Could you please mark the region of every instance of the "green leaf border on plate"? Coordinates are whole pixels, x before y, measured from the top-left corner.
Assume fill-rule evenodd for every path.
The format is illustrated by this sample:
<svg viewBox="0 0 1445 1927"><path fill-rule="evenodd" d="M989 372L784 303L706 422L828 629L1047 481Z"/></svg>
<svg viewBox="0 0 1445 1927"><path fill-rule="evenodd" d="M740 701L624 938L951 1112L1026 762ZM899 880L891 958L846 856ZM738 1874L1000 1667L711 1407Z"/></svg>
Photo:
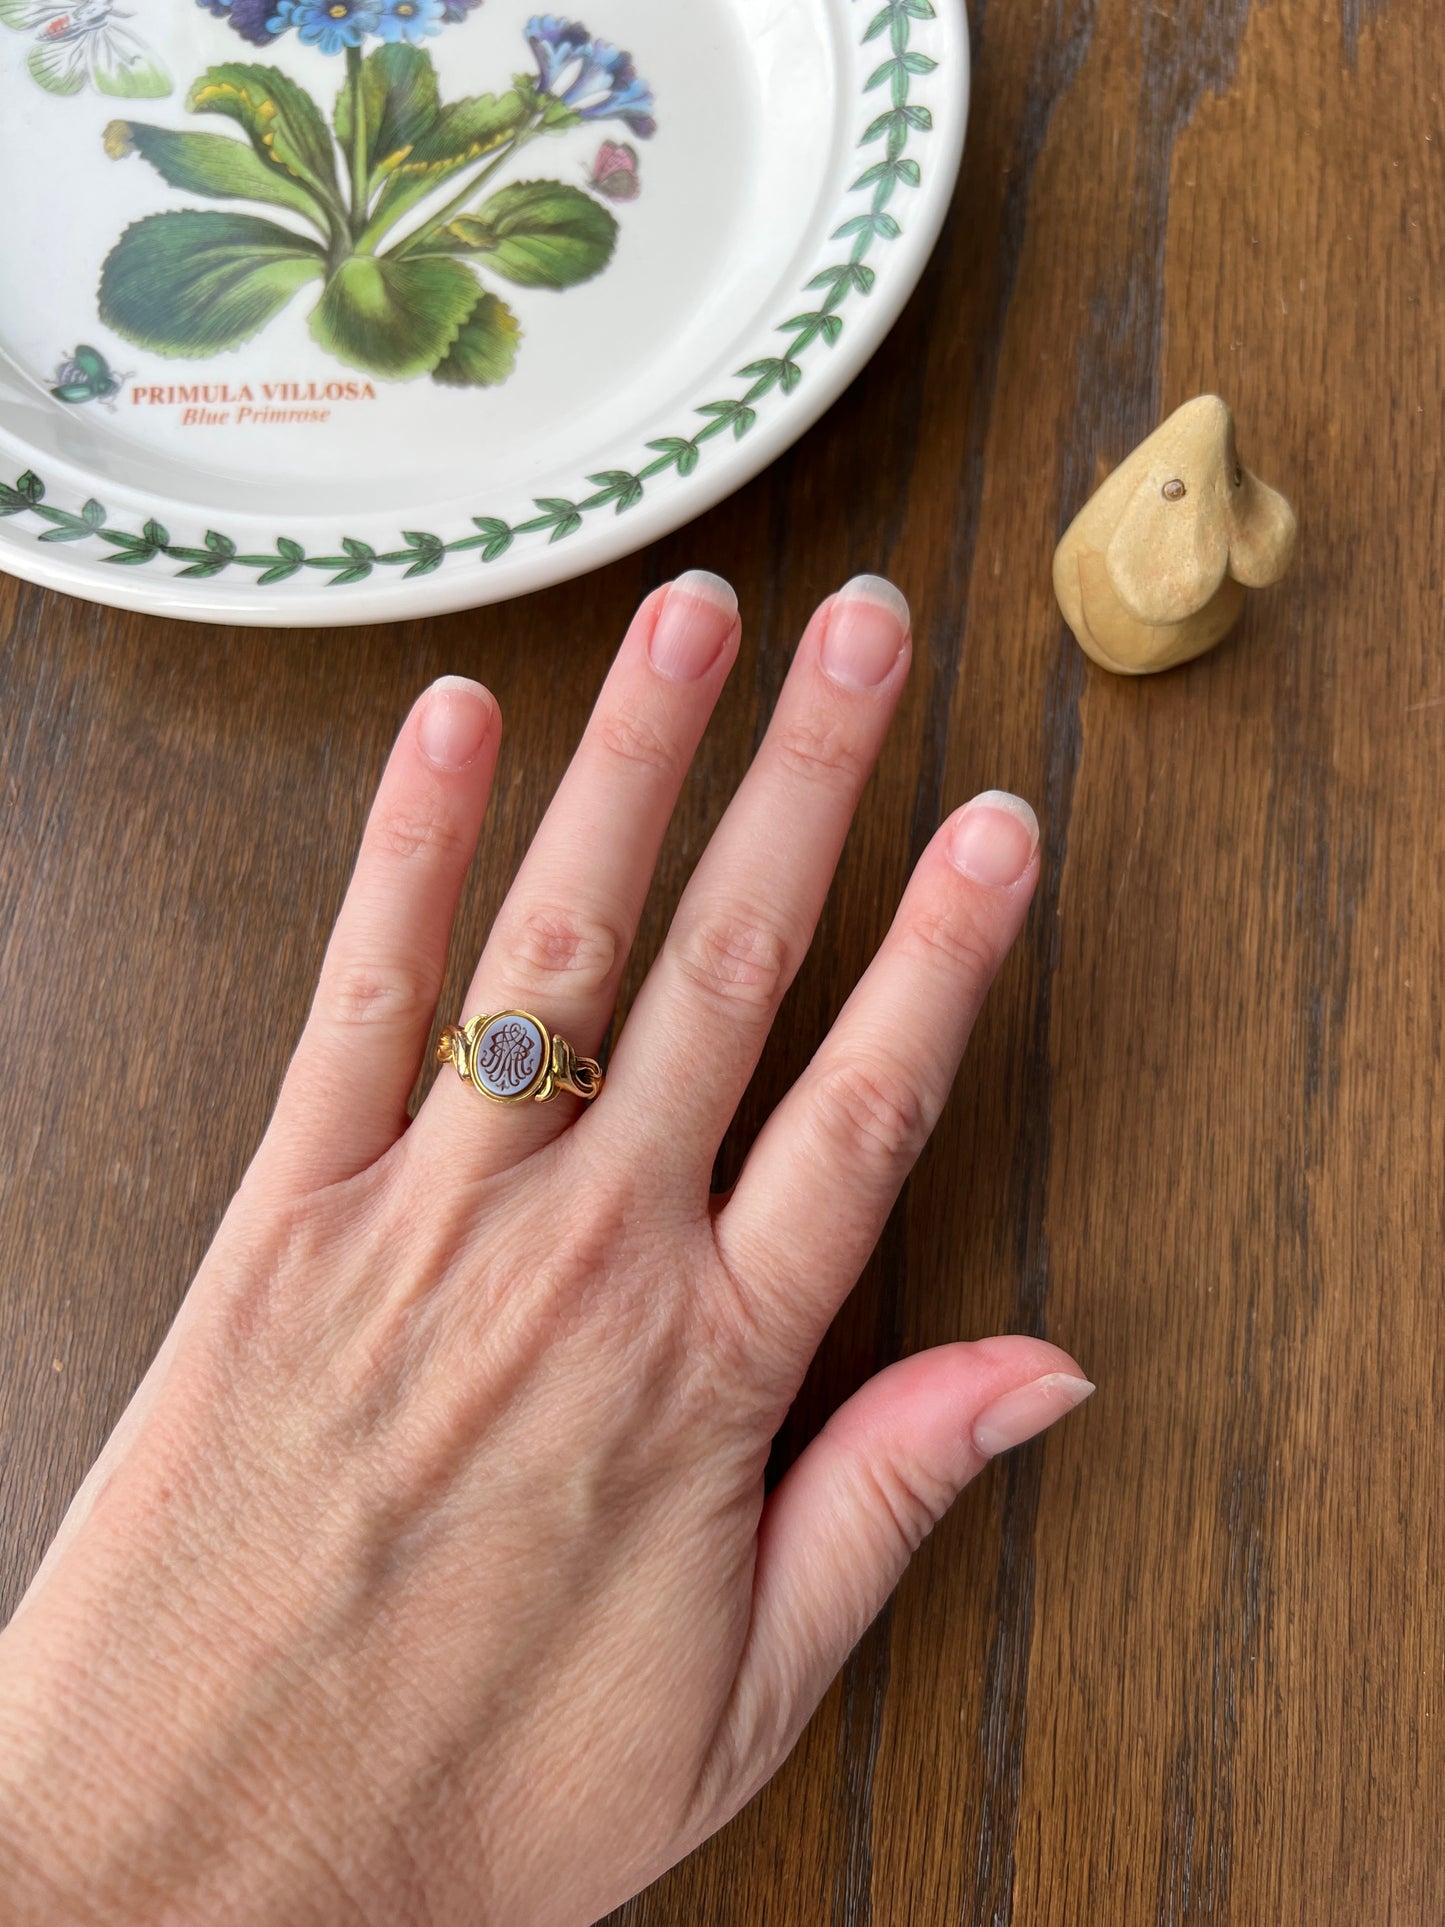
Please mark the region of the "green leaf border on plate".
<svg viewBox="0 0 1445 1927"><path fill-rule="evenodd" d="M552 496L534 501L536 513L514 523L492 514L473 517L475 532L449 541L427 532L403 531L401 547L383 551L355 538L342 537L338 554L310 555L292 538L277 537L270 552L243 552L230 537L208 530L202 548L173 544L165 527L152 516L138 533L110 527L106 508L93 498L74 511L48 502L42 479L29 469L12 484L0 481L0 518L31 513L49 526L34 533L44 544L97 540L112 547L106 563L133 568L164 559L182 563L178 577L209 577L231 568L252 569L256 585L270 586L308 569L326 572L332 587L364 581L377 569L400 568L406 578L431 573L450 555L475 550L484 564L497 560L522 536L542 533L552 543L578 532L587 516L610 505L619 515L642 501L648 483L671 470L684 479L698 469L705 443L730 431L740 441L755 425L758 403L773 390L788 397L804 377L803 359L819 342L831 349L845 330L844 304L871 293L876 277L866 258L877 243L898 239L903 227L889 206L898 190L919 188L923 170L908 150L916 136L932 130L931 110L910 100L913 78L933 71L939 63L910 47L913 21L936 17L932 0L886 0L866 26L863 43L886 38L890 52L865 81L865 93L876 91L889 104L873 116L859 139L860 148L881 145L883 153L852 182L849 192L871 189L871 204L839 225L832 238L850 243L845 257L814 275L805 290L817 301L780 324L777 331L791 337L780 353L753 360L736 372L748 385L735 396L702 404L694 411L705 420L691 435L670 435L647 443L654 458L636 470L610 469L587 476L591 490L577 500Z"/></svg>

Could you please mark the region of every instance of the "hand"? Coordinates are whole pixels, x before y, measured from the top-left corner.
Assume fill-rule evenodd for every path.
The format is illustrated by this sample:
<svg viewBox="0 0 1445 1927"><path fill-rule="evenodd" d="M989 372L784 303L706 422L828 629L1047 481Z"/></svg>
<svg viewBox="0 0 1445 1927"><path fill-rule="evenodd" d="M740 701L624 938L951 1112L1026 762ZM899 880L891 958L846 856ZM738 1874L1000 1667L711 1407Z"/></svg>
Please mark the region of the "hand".
<svg viewBox="0 0 1445 1927"><path fill-rule="evenodd" d="M1092 1390L1067 1354L1027 1337L948 1345L895 1363L851 1397L764 1500L768 1446L943 1105L982 996L1023 921L1037 875L1037 830L1026 804L991 792L950 818L924 853L888 937L805 1073L764 1127L728 1197L708 1197L713 1159L812 933L854 809L909 668L906 606L889 584L863 577L821 606L805 633L764 743L698 867L617 1044L598 1100L495 1106L445 1068L411 1124L406 1107L434 1016L449 934L498 756L499 714L479 685L448 677L420 698L392 753L273 1121L154 1365L82 1489L0 1647L0 1889L7 1923L550 1925L588 1922L622 1901L731 1817L773 1773L925 1534L991 1455L1035 1433ZM530 1008L584 1053L601 1047L665 825L740 640L735 597L718 579L694 573L651 595L632 624L583 739L481 955L464 1013Z"/></svg>

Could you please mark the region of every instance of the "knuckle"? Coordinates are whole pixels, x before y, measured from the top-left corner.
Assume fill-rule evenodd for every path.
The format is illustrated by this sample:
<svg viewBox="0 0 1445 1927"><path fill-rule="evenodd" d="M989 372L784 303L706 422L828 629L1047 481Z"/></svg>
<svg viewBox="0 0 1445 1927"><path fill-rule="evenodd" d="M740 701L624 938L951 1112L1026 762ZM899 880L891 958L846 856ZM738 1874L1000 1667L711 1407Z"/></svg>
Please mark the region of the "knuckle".
<svg viewBox="0 0 1445 1927"><path fill-rule="evenodd" d="M386 964L370 958L340 963L328 972L325 987L325 1011L331 1021L346 1028L407 1024L433 1012L441 986L437 974L417 959Z"/></svg>
<svg viewBox="0 0 1445 1927"><path fill-rule="evenodd" d="M925 1143L930 1126L921 1097L909 1081L888 1067L864 1061L848 1061L834 1066L822 1076L816 1092L816 1112L828 1142L843 1149L850 1162L882 1163L889 1166L915 1159Z"/></svg>
<svg viewBox="0 0 1445 1927"><path fill-rule="evenodd" d="M609 990L629 946L624 933L605 918L579 909L553 905L532 905L501 927L499 947L509 980L527 993L565 979L570 991L588 998Z"/></svg>
<svg viewBox="0 0 1445 1927"><path fill-rule="evenodd" d="M324 1251L334 1228L334 1208L321 1193L303 1194L273 1193L266 1201L264 1223L257 1214L240 1216L231 1262L218 1267L208 1283L205 1344L213 1363L229 1371L260 1370L265 1383L279 1387L314 1364L326 1325L326 1286L312 1292L300 1288L301 1281L325 1279Z"/></svg>
<svg viewBox="0 0 1445 1927"><path fill-rule="evenodd" d="M402 805L380 808L373 817L368 829L368 840L373 850L386 857L402 862L420 858L466 861L471 855L454 817L447 809L417 799Z"/></svg>
<svg viewBox="0 0 1445 1927"><path fill-rule="evenodd" d="M862 1461L857 1470L871 1511L881 1528L891 1536L905 1559L911 1558L945 1514L955 1495L952 1487L915 1461L892 1459L877 1463Z"/></svg>
<svg viewBox="0 0 1445 1927"><path fill-rule="evenodd" d="M837 788L850 790L861 786L871 765L871 758L857 745L844 723L816 715L804 715L778 724L773 751L785 770L810 782L823 782Z"/></svg>
<svg viewBox="0 0 1445 1927"><path fill-rule="evenodd" d="M650 772L671 776L677 772L680 759L678 746L666 733L644 717L621 709L611 709L598 720L598 737L604 752L614 759Z"/></svg>
<svg viewBox="0 0 1445 1927"><path fill-rule="evenodd" d="M717 1257L708 1291L698 1294L696 1312L704 1339L701 1349L716 1383L726 1387L728 1407L745 1418L764 1417L768 1437L781 1422L796 1386L791 1375L793 1361L803 1348L802 1329L794 1329L786 1313L787 1295L765 1293L724 1256L714 1234Z"/></svg>
<svg viewBox="0 0 1445 1927"><path fill-rule="evenodd" d="M973 917L962 911L938 908L915 915L899 934L904 957L935 966L940 960L954 973L982 986L987 985L997 970L999 958L988 934Z"/></svg>
<svg viewBox="0 0 1445 1927"><path fill-rule="evenodd" d="M687 981L711 1001L761 1011L773 1009L790 977L790 961L787 943L777 928L761 917L744 909L709 912L690 920L679 935L675 960Z"/></svg>

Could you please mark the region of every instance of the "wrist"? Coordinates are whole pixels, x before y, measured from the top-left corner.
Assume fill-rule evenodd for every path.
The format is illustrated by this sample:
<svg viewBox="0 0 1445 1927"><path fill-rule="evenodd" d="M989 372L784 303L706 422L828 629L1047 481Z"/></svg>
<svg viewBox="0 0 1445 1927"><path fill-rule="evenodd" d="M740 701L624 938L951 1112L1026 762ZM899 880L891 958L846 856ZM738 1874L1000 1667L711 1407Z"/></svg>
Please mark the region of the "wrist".
<svg viewBox="0 0 1445 1927"><path fill-rule="evenodd" d="M212 1762L190 1755L154 1694L137 1704L108 1690L90 1638L56 1640L69 1615L40 1609L0 1637L0 1917L7 1927L191 1927L202 1919L210 1926L334 1927L339 1915L319 1909L300 1853L284 1864L259 1813L248 1813L244 1798L229 1799Z"/></svg>
<svg viewBox="0 0 1445 1927"><path fill-rule="evenodd" d="M9 1927L88 1927L105 1919L120 1927L131 1927L136 1917L123 1898L128 1881L114 1877L123 1833L110 1789L96 1789L69 1773L33 1723L45 1693L44 1682L27 1673L22 1697L14 1692L14 1677L5 1666L6 1642L0 1640L0 1912ZM76 1838L77 1820L84 1814L85 1843ZM106 1913L101 1899L109 1887L111 1899Z"/></svg>
<svg viewBox="0 0 1445 1927"><path fill-rule="evenodd" d="M266 1927L398 1927L431 1915L416 1887L413 1860L392 1841L384 1813L357 1813L341 1747L328 1744L321 1720L306 1721L318 1755L333 1762L329 1772L311 1762L310 1777L334 1798L334 1811L311 1813L303 1782L287 1770L284 1736L248 1702L254 1682L206 1673L197 1655L178 1651L154 1627L146 1643L49 1600L0 1635L0 1922L5 1927ZM118 1667L107 1649L118 1644L127 1652Z"/></svg>

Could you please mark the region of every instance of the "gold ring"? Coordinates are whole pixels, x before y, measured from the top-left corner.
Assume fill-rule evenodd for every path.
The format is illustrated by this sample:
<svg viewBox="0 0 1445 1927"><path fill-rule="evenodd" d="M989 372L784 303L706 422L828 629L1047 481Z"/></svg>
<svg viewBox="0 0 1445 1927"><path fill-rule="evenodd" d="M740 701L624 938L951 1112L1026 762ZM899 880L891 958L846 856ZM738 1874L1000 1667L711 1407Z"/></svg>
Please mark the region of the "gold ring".
<svg viewBox="0 0 1445 1927"><path fill-rule="evenodd" d="M447 1026L440 1034L436 1050L437 1062L453 1062L460 1076L493 1102L512 1104L530 1100L543 1103L565 1089L587 1100L597 1097L604 1077L597 1060L579 1055L567 1041L551 1033L538 1017L518 1009L476 1016L462 1024Z"/></svg>

